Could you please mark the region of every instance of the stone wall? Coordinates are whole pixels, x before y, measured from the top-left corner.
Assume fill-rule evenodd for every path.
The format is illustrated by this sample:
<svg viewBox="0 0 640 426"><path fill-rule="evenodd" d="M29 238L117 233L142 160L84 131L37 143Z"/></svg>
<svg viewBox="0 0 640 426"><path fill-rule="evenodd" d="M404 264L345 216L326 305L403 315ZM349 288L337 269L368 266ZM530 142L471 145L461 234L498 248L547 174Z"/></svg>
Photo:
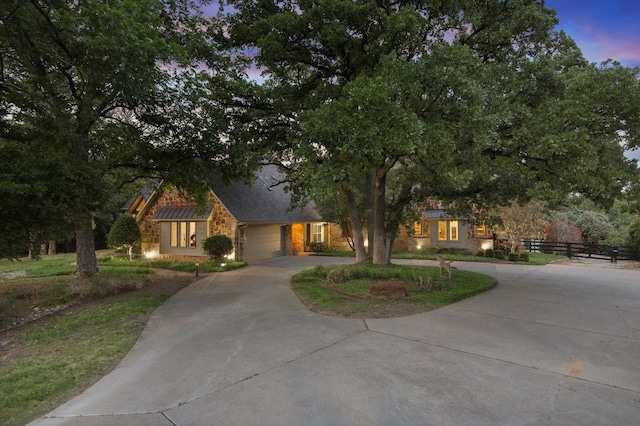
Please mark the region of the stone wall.
<svg viewBox="0 0 640 426"><path fill-rule="evenodd" d="M160 223L153 220L158 207L161 206L178 206L193 205L193 201L187 199L184 195L177 191L168 190L160 194L139 224L142 235L142 243L141 245L142 255L149 253L153 255L158 255L160 250ZM207 223L208 236L221 234L229 236L235 242L236 221L211 190L209 191L208 198L209 202L213 203L213 209L211 219ZM167 259L182 260L207 259L206 256L191 256L171 255L165 254L161 256Z"/></svg>

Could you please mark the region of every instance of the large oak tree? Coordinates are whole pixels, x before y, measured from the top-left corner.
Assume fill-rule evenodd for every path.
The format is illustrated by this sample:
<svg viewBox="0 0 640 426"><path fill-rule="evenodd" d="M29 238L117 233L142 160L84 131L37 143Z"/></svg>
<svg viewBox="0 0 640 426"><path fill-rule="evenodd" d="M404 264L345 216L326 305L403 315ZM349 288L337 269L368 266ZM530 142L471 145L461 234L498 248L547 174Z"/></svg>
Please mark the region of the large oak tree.
<svg viewBox="0 0 640 426"><path fill-rule="evenodd" d="M603 203L610 202L637 171L634 164L624 159L623 150L639 146L638 70L628 70L612 62L597 66L586 62L573 41L555 29L556 13L535 0L421 1L385 0L229 1L236 9L225 17L229 23L223 35L237 52L246 52L264 72L265 84L250 86L240 98L247 109L231 137L232 144L259 153L288 170L291 186L301 198L331 199L339 192L349 210L358 262L367 258L361 224L368 225L370 256L376 265L389 262L391 242L408 208L430 196L455 203L458 208L504 204L536 198L555 199L577 192Z"/></svg>
<svg viewBox="0 0 640 426"><path fill-rule="evenodd" d="M194 194L201 194L211 161L218 153L218 135L226 129L221 98L227 86L235 77L233 69L217 54L217 46L210 36L217 24L197 13L199 2L187 0L6 0L0 4L0 197L0 255L14 255L26 246L52 238L61 228L74 227L76 231L78 274L91 275L97 270L92 224L93 217L122 185L142 177L162 179L188 189ZM209 100L205 108L201 108L204 96Z"/></svg>

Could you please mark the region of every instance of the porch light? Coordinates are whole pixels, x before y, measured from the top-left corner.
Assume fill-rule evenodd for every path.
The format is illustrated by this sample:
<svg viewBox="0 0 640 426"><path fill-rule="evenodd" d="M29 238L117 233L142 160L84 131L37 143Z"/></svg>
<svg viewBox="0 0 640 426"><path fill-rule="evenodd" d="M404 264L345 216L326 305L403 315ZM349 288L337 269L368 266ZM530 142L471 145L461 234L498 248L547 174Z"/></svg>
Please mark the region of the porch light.
<svg viewBox="0 0 640 426"><path fill-rule="evenodd" d="M368 240L367 238L364 242L364 246L367 247L368 247Z"/></svg>
<svg viewBox="0 0 640 426"><path fill-rule="evenodd" d="M489 249L493 247L493 244L490 242L484 242L486 243L482 243L481 247L484 251L485 250Z"/></svg>
<svg viewBox="0 0 640 426"><path fill-rule="evenodd" d="M423 247L422 246L418 244L416 247L418 251L419 250Z"/></svg>

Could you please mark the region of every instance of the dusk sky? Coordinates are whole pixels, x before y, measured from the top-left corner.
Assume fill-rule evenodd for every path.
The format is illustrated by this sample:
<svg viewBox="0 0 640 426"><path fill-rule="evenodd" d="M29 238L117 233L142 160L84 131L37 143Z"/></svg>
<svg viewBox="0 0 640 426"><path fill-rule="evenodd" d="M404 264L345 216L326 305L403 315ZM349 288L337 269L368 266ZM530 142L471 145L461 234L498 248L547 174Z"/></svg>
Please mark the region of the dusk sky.
<svg viewBox="0 0 640 426"><path fill-rule="evenodd" d="M640 0L546 0L546 7L556 9L560 23L559 27L575 40L587 60L598 63L610 58L618 61L625 67L640 67Z"/></svg>

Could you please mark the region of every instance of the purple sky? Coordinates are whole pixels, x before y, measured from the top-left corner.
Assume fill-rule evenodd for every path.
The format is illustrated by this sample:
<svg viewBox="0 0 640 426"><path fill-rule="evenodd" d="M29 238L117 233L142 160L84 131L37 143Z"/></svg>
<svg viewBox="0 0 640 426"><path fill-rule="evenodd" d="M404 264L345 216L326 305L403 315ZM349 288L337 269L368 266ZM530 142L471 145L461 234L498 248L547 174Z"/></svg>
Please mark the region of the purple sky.
<svg viewBox="0 0 640 426"><path fill-rule="evenodd" d="M625 67L640 67L640 0L546 0L546 7L556 9L560 23L559 28L563 30L576 41L586 59L592 62L599 63L609 58L619 61Z"/></svg>
<svg viewBox="0 0 640 426"><path fill-rule="evenodd" d="M640 67L640 0L545 0L545 5L556 10L560 22L558 27L566 32L569 36L575 40L587 60L598 63L610 58L619 61L624 67ZM203 9L209 14L214 14L217 9L217 2ZM258 75L251 76L260 79Z"/></svg>

